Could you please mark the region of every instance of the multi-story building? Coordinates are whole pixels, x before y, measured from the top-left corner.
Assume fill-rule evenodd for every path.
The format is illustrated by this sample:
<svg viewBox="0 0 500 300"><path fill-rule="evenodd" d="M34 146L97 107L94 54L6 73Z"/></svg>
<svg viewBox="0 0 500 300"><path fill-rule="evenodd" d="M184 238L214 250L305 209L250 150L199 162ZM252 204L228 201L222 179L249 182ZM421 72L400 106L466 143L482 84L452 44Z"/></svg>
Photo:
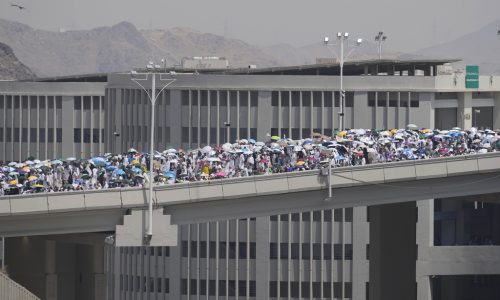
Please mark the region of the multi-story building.
<svg viewBox="0 0 500 300"><path fill-rule="evenodd" d="M109 247L105 253L109 296L114 299L432 299L497 299L500 268L497 224L497 194L479 197L469 196L457 199L437 199L381 206L345 208L300 212L274 216L227 220L179 226L178 247ZM296 139L309 137L315 132L329 135L340 125L339 66L334 64L262 69L208 70L191 73L179 69L161 76L177 80L158 95L155 148L160 149L171 147L194 148L248 137L264 140L274 134ZM122 152L131 147L146 151L149 147L150 105L147 94L131 80L131 74L113 74L45 79L35 82L0 82L0 160L19 160L31 155L41 159L72 156L87 157L110 152ZM471 127L500 128L500 77L478 76L478 87L470 88L462 74L438 75L437 68L448 61L378 61L349 62L344 69L344 88L346 92L344 118L345 128L398 128L410 123L431 128ZM156 84L159 92L163 84L160 78Z"/></svg>

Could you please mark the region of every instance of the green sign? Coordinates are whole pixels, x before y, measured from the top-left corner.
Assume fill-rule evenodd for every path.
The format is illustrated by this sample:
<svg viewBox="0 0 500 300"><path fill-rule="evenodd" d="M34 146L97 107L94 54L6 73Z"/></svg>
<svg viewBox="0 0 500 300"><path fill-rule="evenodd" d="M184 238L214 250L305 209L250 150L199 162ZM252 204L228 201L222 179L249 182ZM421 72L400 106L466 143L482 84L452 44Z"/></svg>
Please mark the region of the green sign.
<svg viewBox="0 0 500 300"><path fill-rule="evenodd" d="M475 65L467 65L466 68L465 83L465 87L468 88L479 88L479 66Z"/></svg>

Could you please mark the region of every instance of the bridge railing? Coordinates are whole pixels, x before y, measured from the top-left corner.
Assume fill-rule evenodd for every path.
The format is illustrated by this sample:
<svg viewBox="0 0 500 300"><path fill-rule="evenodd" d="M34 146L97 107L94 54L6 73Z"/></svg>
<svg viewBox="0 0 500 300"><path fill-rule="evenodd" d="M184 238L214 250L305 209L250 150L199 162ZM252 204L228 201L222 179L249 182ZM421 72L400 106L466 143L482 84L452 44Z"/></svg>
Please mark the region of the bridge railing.
<svg viewBox="0 0 500 300"><path fill-rule="evenodd" d="M320 175L320 170L295 172L196 182L181 183L170 185L159 185L154 187L154 197L156 202L161 205L171 205L183 203L239 198L323 189L328 188L328 177ZM500 152L494 152L485 154L385 163L332 169L332 185L333 189L340 188L376 184L386 184L391 182L408 181L490 172L500 172ZM142 207L147 205L148 193L147 188L117 188L113 189L32 194L0 197L0 215L21 214L33 214L72 211Z"/></svg>
<svg viewBox="0 0 500 300"><path fill-rule="evenodd" d="M7 276L7 275L0 271L0 299L11 300L41 300L28 290Z"/></svg>

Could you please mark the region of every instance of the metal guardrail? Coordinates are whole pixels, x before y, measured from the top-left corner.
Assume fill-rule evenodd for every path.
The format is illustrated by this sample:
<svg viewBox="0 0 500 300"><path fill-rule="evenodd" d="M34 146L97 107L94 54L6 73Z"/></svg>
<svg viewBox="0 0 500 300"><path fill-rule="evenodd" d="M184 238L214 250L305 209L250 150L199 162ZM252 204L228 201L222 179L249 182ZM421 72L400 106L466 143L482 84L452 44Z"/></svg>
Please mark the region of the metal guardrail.
<svg viewBox="0 0 500 300"><path fill-rule="evenodd" d="M25 288L10 278L2 272L0 272L0 299L5 300L40 300L40 298L36 296Z"/></svg>
<svg viewBox="0 0 500 300"><path fill-rule="evenodd" d="M158 185L154 187L155 198L159 205L172 205L184 203L248 197L254 196L323 189L328 187L327 177L321 175L321 170L305 171L215 180L200 182L192 182L167 185ZM332 185L334 189L339 188L375 184L384 184L400 181L408 181L471 174L494 172L500 172L500 152L441 158L384 163L368 165L332 168ZM130 187L101 190L30 194L0 197L0 215L29 214L106 209L122 209L145 206L147 202L147 189Z"/></svg>

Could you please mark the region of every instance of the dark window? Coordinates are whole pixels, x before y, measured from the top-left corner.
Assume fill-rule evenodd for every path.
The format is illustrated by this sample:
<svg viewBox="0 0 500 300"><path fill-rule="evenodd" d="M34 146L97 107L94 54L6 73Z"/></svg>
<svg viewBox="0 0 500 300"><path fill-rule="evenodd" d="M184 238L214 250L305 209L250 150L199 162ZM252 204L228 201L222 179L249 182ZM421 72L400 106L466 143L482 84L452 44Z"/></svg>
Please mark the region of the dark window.
<svg viewBox="0 0 500 300"><path fill-rule="evenodd" d="M302 259L305 260L309 260L310 258L310 244L306 243L308 244L302 244Z"/></svg>
<svg viewBox="0 0 500 300"><path fill-rule="evenodd" d="M353 107L354 105L354 92L346 92L345 95L345 107Z"/></svg>
<svg viewBox="0 0 500 300"><path fill-rule="evenodd" d="M348 260L352 260L353 256L353 251L352 244L345 244L345 259Z"/></svg>
<svg viewBox="0 0 500 300"><path fill-rule="evenodd" d="M35 143L37 142L37 129L35 128L30 128L30 142Z"/></svg>
<svg viewBox="0 0 500 300"><path fill-rule="evenodd" d="M313 259L316 260L321 260L321 245L323 244L318 243L314 243L313 246Z"/></svg>
<svg viewBox="0 0 500 300"><path fill-rule="evenodd" d="M58 143L62 142L62 128L58 128L56 129L57 141Z"/></svg>
<svg viewBox="0 0 500 300"><path fill-rule="evenodd" d="M282 128L281 131L281 137L289 137L289 132L288 128Z"/></svg>
<svg viewBox="0 0 500 300"><path fill-rule="evenodd" d="M279 92L277 91L273 91L272 93L271 100L271 104L272 106L277 107L279 106Z"/></svg>
<svg viewBox="0 0 500 300"><path fill-rule="evenodd" d="M324 221L327 222L331 222L332 220L332 211L330 209L326 209L325 211L324 209Z"/></svg>
<svg viewBox="0 0 500 300"><path fill-rule="evenodd" d="M247 257L247 251L246 242L239 242L238 247L238 255L239 259L246 259Z"/></svg>
<svg viewBox="0 0 500 300"><path fill-rule="evenodd" d="M100 103L100 97L98 96L94 96L92 100L93 102L93 110L98 111L99 111Z"/></svg>
<svg viewBox="0 0 500 300"><path fill-rule="evenodd" d="M270 281L269 284L269 297L277 297L277 281Z"/></svg>
<svg viewBox="0 0 500 300"><path fill-rule="evenodd" d="M323 252L324 260L331 260L332 257L331 256L332 245L330 244L323 244Z"/></svg>
<svg viewBox="0 0 500 300"><path fill-rule="evenodd" d="M322 102L321 93L322 92L313 92L313 106L316 107L321 107Z"/></svg>
<svg viewBox="0 0 500 300"><path fill-rule="evenodd" d="M182 241L181 250L181 256L184 257L188 257L188 241Z"/></svg>
<svg viewBox="0 0 500 300"><path fill-rule="evenodd" d="M95 129L94 127L93 132L93 134L92 139L93 143L99 143L99 129Z"/></svg>
<svg viewBox="0 0 500 300"><path fill-rule="evenodd" d="M74 142L76 143L80 143L81 141L82 134L82 130L79 128L75 128L74 131L73 135L74 137Z"/></svg>
<svg viewBox="0 0 500 300"><path fill-rule="evenodd" d="M340 107L340 92L335 92L333 93L334 99L334 103L335 107Z"/></svg>
<svg viewBox="0 0 500 300"><path fill-rule="evenodd" d="M258 92L254 91L253 91L251 93L251 106L253 107L257 107L258 103Z"/></svg>
<svg viewBox="0 0 500 300"><path fill-rule="evenodd" d="M22 96L21 101L22 102L21 107L24 109L28 109L28 100L27 96Z"/></svg>
<svg viewBox="0 0 500 300"><path fill-rule="evenodd" d="M291 243L291 259L299 259L299 243Z"/></svg>
<svg viewBox="0 0 500 300"><path fill-rule="evenodd" d="M289 107L289 100L290 102L289 97L289 92L282 92L281 102L281 106L284 107Z"/></svg>
<svg viewBox="0 0 500 300"><path fill-rule="evenodd" d="M254 280L250 281L249 282L249 296L252 297L256 297L256 281L252 281Z"/></svg>
<svg viewBox="0 0 500 300"><path fill-rule="evenodd" d="M389 95L389 106L392 107L397 107L398 101L398 93L396 92L390 92Z"/></svg>
<svg viewBox="0 0 500 300"><path fill-rule="evenodd" d="M202 241L198 242L200 243L200 253L199 257L202 258L207 258L207 245L206 241Z"/></svg>
<svg viewBox="0 0 500 300"><path fill-rule="evenodd" d="M294 298L298 298L299 296L299 282L295 281L293 281L291 282L290 293L291 294L290 296Z"/></svg>
<svg viewBox="0 0 500 300"><path fill-rule="evenodd" d="M14 107L15 109L19 109L20 107L20 97L18 96L14 96L13 99L14 103Z"/></svg>
<svg viewBox="0 0 500 300"><path fill-rule="evenodd" d="M197 293L197 280L195 279L191 279L190 282L190 294L192 295L196 295Z"/></svg>
<svg viewBox="0 0 500 300"><path fill-rule="evenodd" d="M373 107L375 106L376 97L376 93L374 92L368 92L367 96L368 100L368 106Z"/></svg>
<svg viewBox="0 0 500 300"><path fill-rule="evenodd" d="M235 293L236 287L235 280L229 280L229 289L228 287L229 292L229 296L235 297L234 296L237 294Z"/></svg>
<svg viewBox="0 0 500 300"><path fill-rule="evenodd" d="M332 107L332 93L330 92L326 92L324 93L325 103L325 107Z"/></svg>
<svg viewBox="0 0 500 300"><path fill-rule="evenodd" d="M337 260L342 260L342 244L334 244L334 259Z"/></svg>
<svg viewBox="0 0 500 300"><path fill-rule="evenodd" d="M310 293L310 287L309 282L301 282L302 292L302 297L304 298L308 298Z"/></svg>
<svg viewBox="0 0 500 300"><path fill-rule="evenodd" d="M186 295L187 293L187 279L181 279L181 293L182 295Z"/></svg>
<svg viewBox="0 0 500 300"><path fill-rule="evenodd" d="M288 259L288 243L280 243L280 258L283 259Z"/></svg>
<svg viewBox="0 0 500 300"><path fill-rule="evenodd" d="M288 282L286 281L281 281L280 284L280 297L288 297Z"/></svg>
<svg viewBox="0 0 500 300"><path fill-rule="evenodd" d="M347 208L345 208L345 214L346 222L352 222L353 220L353 208L351 207Z"/></svg>
<svg viewBox="0 0 500 300"><path fill-rule="evenodd" d="M226 258L227 254L226 256L226 244L227 246L226 242L220 242L219 245L219 258Z"/></svg>
<svg viewBox="0 0 500 300"><path fill-rule="evenodd" d="M164 278L164 293L168 293L170 292L169 285L169 278Z"/></svg>
<svg viewBox="0 0 500 300"><path fill-rule="evenodd" d="M385 92L378 92L377 99L377 106L380 107L385 107L387 104L387 93Z"/></svg>
<svg viewBox="0 0 500 300"><path fill-rule="evenodd" d="M84 96L83 99L83 107L85 110L89 110L91 106L91 97L89 96Z"/></svg>
<svg viewBox="0 0 500 300"><path fill-rule="evenodd" d="M400 107L408 107L409 101L409 96L408 92L401 92L400 95Z"/></svg>
<svg viewBox="0 0 500 300"><path fill-rule="evenodd" d="M302 106L305 107L310 107L311 105L310 92L302 92Z"/></svg>
<svg viewBox="0 0 500 300"><path fill-rule="evenodd" d="M293 91L292 94L292 106L295 107L299 107L300 105L300 97L299 92L295 91Z"/></svg>
<svg viewBox="0 0 500 300"><path fill-rule="evenodd" d="M256 259L256 243L254 242L250 242L250 259Z"/></svg>
<svg viewBox="0 0 500 300"><path fill-rule="evenodd" d="M28 128L22 128L22 136L21 138L22 142L27 142Z"/></svg>
<svg viewBox="0 0 500 300"><path fill-rule="evenodd" d="M208 294L211 296L215 296L216 292L216 281L214 280L209 280L209 289Z"/></svg>
<svg viewBox="0 0 500 300"><path fill-rule="evenodd" d="M236 243L234 242L229 242L229 258L232 259L236 259Z"/></svg>
<svg viewBox="0 0 500 300"><path fill-rule="evenodd" d="M331 283L329 282L323 282L323 297L326 298L331 298Z"/></svg>
<svg viewBox="0 0 500 300"><path fill-rule="evenodd" d="M4 133L3 129L4 128L0 129L0 142L3 142L4 140Z"/></svg>
<svg viewBox="0 0 500 300"><path fill-rule="evenodd" d="M296 140L300 138L300 129L298 128L292 128L292 139L295 139Z"/></svg>
<svg viewBox="0 0 500 300"><path fill-rule="evenodd" d="M238 285L238 295L242 297L246 296L246 280L239 280Z"/></svg>
<svg viewBox="0 0 500 300"><path fill-rule="evenodd" d="M344 285L345 290L344 293L345 298L352 298L352 282L345 282Z"/></svg>
<svg viewBox="0 0 500 300"><path fill-rule="evenodd" d="M305 138L311 137L311 129L309 128L303 128L302 133L302 137Z"/></svg>
<svg viewBox="0 0 500 300"><path fill-rule="evenodd" d="M191 241L191 258L196 258L197 256L197 242L195 241Z"/></svg>
<svg viewBox="0 0 500 300"><path fill-rule="evenodd" d="M334 282L333 291L334 289L334 298L341 298L342 296L342 283L340 282Z"/></svg>
<svg viewBox="0 0 500 300"><path fill-rule="evenodd" d="M298 213L292 213L291 216L291 221L300 221L300 214Z"/></svg>
<svg viewBox="0 0 500 300"><path fill-rule="evenodd" d="M280 215L280 220L283 221L288 221L288 214L284 214Z"/></svg>
<svg viewBox="0 0 500 300"><path fill-rule="evenodd" d="M74 99L74 109L76 110L80 110L81 108L81 98L80 96L76 96Z"/></svg>
<svg viewBox="0 0 500 300"><path fill-rule="evenodd" d="M56 99L56 109L62 109L62 98L61 96L57 96Z"/></svg>
<svg viewBox="0 0 500 300"><path fill-rule="evenodd" d="M278 251L277 247L277 243L270 243L270 259L277 259L278 256L277 249Z"/></svg>
<svg viewBox="0 0 500 300"><path fill-rule="evenodd" d="M310 212L303 212L302 215L302 221L310 221Z"/></svg>
<svg viewBox="0 0 500 300"><path fill-rule="evenodd" d="M17 127L15 128L14 129L14 138L13 142L18 142L20 141L20 137L19 128ZM41 128L40 130L42 130Z"/></svg>
<svg viewBox="0 0 500 300"><path fill-rule="evenodd" d="M84 128L83 133L84 131L84 143L90 143L90 139L91 133L90 128Z"/></svg>
<svg viewBox="0 0 500 300"><path fill-rule="evenodd" d="M342 214L342 209L334 209L334 221L337 222L341 222L343 221Z"/></svg>
<svg viewBox="0 0 500 300"><path fill-rule="evenodd" d="M44 143L45 141L45 128L39 128L39 142Z"/></svg>
<svg viewBox="0 0 500 300"><path fill-rule="evenodd" d="M410 96L410 107L419 107L419 93L412 92Z"/></svg>
<svg viewBox="0 0 500 300"><path fill-rule="evenodd" d="M224 280L219 280L219 295L222 296L226 296L226 281Z"/></svg>
<svg viewBox="0 0 500 300"><path fill-rule="evenodd" d="M50 143L53 143L54 141L54 130L53 128L49 128L48 131L47 141ZM24 137L24 134L23 135Z"/></svg>
<svg viewBox="0 0 500 300"><path fill-rule="evenodd" d="M199 294L202 295L206 295L207 293L206 279L200 279L199 283L200 287L200 291Z"/></svg>

